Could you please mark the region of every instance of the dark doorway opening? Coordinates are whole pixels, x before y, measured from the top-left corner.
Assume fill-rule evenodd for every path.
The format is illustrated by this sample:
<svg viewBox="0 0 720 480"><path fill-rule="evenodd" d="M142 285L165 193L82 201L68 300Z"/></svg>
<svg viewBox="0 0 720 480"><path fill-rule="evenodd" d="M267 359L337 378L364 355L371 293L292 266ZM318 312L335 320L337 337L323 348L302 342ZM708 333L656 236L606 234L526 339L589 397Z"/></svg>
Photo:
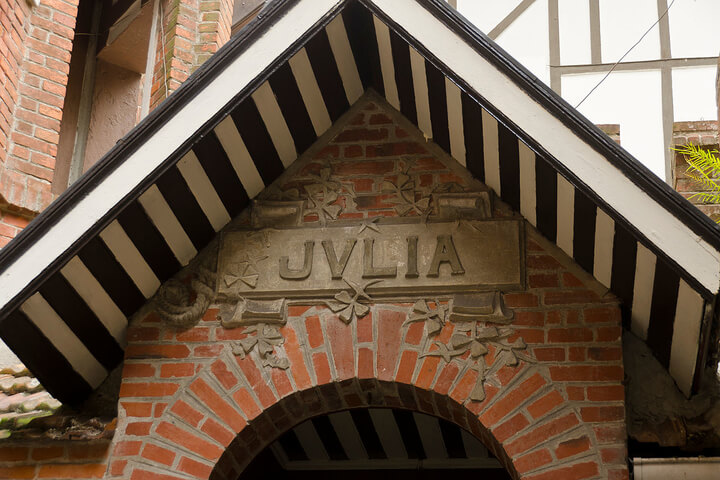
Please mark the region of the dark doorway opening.
<svg viewBox="0 0 720 480"><path fill-rule="evenodd" d="M446 420L426 414L406 410L383 408L365 408L337 412L312 418L301 423L283 434L256 456L238 479L246 480L264 477L276 479L349 480L383 480L438 479L445 475L452 475L453 480L475 479L494 480L507 480L511 478L498 461L471 433Z"/></svg>

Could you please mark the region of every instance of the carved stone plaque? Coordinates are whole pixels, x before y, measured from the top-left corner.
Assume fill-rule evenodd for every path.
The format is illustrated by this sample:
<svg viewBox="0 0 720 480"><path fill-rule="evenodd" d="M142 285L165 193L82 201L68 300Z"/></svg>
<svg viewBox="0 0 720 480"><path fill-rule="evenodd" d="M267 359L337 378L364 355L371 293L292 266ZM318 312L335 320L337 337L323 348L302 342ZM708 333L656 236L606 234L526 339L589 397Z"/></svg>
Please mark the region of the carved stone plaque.
<svg viewBox="0 0 720 480"><path fill-rule="evenodd" d="M258 230L224 232L218 262L218 294L225 298L307 298L333 294L347 289L350 284L365 285L367 293L374 296L393 295L434 295L452 293L521 289L524 277L524 263L521 251L522 223L515 219L405 224L379 224L371 222L353 226L329 226L321 228L269 228Z"/></svg>

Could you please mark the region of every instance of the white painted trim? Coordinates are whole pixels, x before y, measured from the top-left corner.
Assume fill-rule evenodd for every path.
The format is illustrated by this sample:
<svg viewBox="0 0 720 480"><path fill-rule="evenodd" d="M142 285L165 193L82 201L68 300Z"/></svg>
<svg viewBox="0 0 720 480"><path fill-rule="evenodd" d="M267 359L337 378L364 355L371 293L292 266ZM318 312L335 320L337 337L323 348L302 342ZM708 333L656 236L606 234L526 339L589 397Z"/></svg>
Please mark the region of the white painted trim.
<svg viewBox="0 0 720 480"><path fill-rule="evenodd" d="M337 4L339 0L305 0L297 3L266 32L244 51L200 92L141 145L111 173L40 237L14 262L0 276L0 309L20 293L25 286L38 276L57 258L149 175L208 120L230 102L234 96L260 74L272 62Z"/></svg>
<svg viewBox="0 0 720 480"><path fill-rule="evenodd" d="M701 296L690 287L685 281L680 279L671 346L669 369L670 374L676 381L680 389L688 398L691 394L701 330L704 313L704 302Z"/></svg>
<svg viewBox="0 0 720 480"><path fill-rule="evenodd" d="M423 132L426 138L432 138L432 127L429 102L429 95L424 58L414 49L408 45L410 55L411 67L413 82L413 87L415 98L419 129Z"/></svg>
<svg viewBox="0 0 720 480"><path fill-rule="evenodd" d="M486 185L493 189L498 196L501 197L500 165L499 162L499 149L498 126L497 120L485 110L483 108L481 112L482 118L483 151L485 180Z"/></svg>
<svg viewBox="0 0 720 480"><path fill-rule="evenodd" d="M79 258L75 256L61 269L61 273L72 287L84 301L103 324L108 331L116 340L120 346L124 346L126 341L126 329L128 322L125 316L96 279Z"/></svg>
<svg viewBox="0 0 720 480"><path fill-rule="evenodd" d="M408 457L401 434L398 427L391 410L387 409L378 409L372 408L368 411L383 448L389 459L407 459Z"/></svg>
<svg viewBox="0 0 720 480"><path fill-rule="evenodd" d="M336 433L345 452L350 460L367 460L368 456L361 438L357 430L351 415L347 410L329 415L329 419Z"/></svg>
<svg viewBox="0 0 720 480"><path fill-rule="evenodd" d="M144 192L139 198L139 202L152 222L154 224L173 253L182 266L186 266L197 254L195 247L180 223L174 214L171 208L156 185L152 185L149 189Z"/></svg>
<svg viewBox="0 0 720 480"><path fill-rule="evenodd" d="M443 459L448 457L439 423L438 418L429 415L413 412L413 416L420 435L421 441L426 454L429 458L438 459Z"/></svg>
<svg viewBox="0 0 720 480"><path fill-rule="evenodd" d="M275 96L271 88L270 84L266 81L258 87L256 91L251 95L270 136L273 144L285 169L294 162L298 155L295 147L294 140Z"/></svg>
<svg viewBox="0 0 720 480"><path fill-rule="evenodd" d="M201 209L216 232L220 231L231 219L222 202L196 156L191 150L182 158L177 162L177 167L188 186L193 196L197 201Z"/></svg>
<svg viewBox="0 0 720 480"><path fill-rule="evenodd" d="M611 285L613 252L615 227L614 221L601 208L597 208L595 236L594 259L593 276L601 283L609 289Z"/></svg>
<svg viewBox="0 0 720 480"><path fill-rule="evenodd" d="M637 248L635 277L634 277L633 300L631 315L631 331L643 340L647 340L647 335L649 324L651 310L656 260L656 256L639 242Z"/></svg>
<svg viewBox="0 0 720 480"><path fill-rule="evenodd" d="M392 53L389 27L373 15L374 24L379 52L381 72L382 73L385 96L389 104L397 110L400 110L400 104L397 86L395 79L395 71Z"/></svg>
<svg viewBox="0 0 720 480"><path fill-rule="evenodd" d="M363 95L364 91L357 67L342 17L339 14L335 19L328 24L326 28L330 44L343 84L349 104L352 105Z"/></svg>
<svg viewBox="0 0 720 480"><path fill-rule="evenodd" d="M243 140L236 127L232 117L227 116L214 130L230 161L234 170L243 186L250 199L258 195L265 187L264 183L250 154Z"/></svg>
<svg viewBox="0 0 720 480"><path fill-rule="evenodd" d="M557 244L568 256L573 257L574 249L574 197L575 189L563 176L558 173L557 178Z"/></svg>
<svg viewBox="0 0 720 480"><path fill-rule="evenodd" d="M451 156L462 165L466 167L466 152L464 138L464 131L461 92L458 86L453 83L445 76L446 93L448 116L448 123L450 138L450 144Z"/></svg>
<svg viewBox="0 0 720 480"><path fill-rule="evenodd" d="M328 461L329 457L319 436L311 421L304 421L293 429L298 438L299 441L309 460L314 461Z"/></svg>
<svg viewBox="0 0 720 480"><path fill-rule="evenodd" d="M609 161L576 135L551 113L546 110L523 90L422 6L413 0L369 0L396 22L476 91L543 147L626 219L640 230L650 241L687 271L711 292L716 293L720 285L720 252L702 239L652 198Z"/></svg>
<svg viewBox="0 0 720 480"><path fill-rule="evenodd" d="M537 220L536 201L537 197L536 184L536 178L535 153L522 141L518 140L519 150L520 211L522 215L532 226L537 226Z"/></svg>
<svg viewBox="0 0 720 480"><path fill-rule="evenodd" d="M146 299L149 299L157 290L162 285L157 277L117 220L113 220L100 234L100 236L118 262L141 292Z"/></svg>
<svg viewBox="0 0 720 480"><path fill-rule="evenodd" d="M84 378L93 389L97 388L107 376L108 372L97 360L41 295L40 293L36 293L25 301L20 308L42 333L66 359L77 373Z"/></svg>
<svg viewBox="0 0 720 480"><path fill-rule="evenodd" d="M332 123L319 86L316 79L306 51L303 47L294 56L289 59L289 63L302 97L317 136L320 136L331 127Z"/></svg>

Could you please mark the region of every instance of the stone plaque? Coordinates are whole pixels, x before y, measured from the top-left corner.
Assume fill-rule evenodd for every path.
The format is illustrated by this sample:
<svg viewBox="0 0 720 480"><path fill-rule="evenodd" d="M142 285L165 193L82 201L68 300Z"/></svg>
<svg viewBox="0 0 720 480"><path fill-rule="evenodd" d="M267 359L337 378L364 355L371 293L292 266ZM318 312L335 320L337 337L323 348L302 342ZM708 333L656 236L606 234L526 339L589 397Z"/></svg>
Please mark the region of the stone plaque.
<svg viewBox="0 0 720 480"><path fill-rule="evenodd" d="M308 298L334 294L354 284L363 286L366 293L375 296L410 295L436 295L460 292L503 291L523 288L524 264L522 252L522 224L518 219L464 220L453 222L402 224L380 224L372 222L351 226L306 227L232 231L224 233L218 260L218 294L226 299L247 298Z"/></svg>

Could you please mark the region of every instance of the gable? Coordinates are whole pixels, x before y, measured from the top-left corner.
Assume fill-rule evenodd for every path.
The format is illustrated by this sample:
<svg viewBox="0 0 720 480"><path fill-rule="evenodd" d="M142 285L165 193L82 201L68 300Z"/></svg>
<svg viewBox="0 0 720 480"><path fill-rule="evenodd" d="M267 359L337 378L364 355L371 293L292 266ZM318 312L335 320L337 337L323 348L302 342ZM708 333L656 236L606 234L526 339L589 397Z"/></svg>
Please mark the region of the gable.
<svg viewBox="0 0 720 480"><path fill-rule="evenodd" d="M64 401L77 401L98 385L122 359L126 321L169 278L188 262L235 216L338 119L369 88L374 89L405 116L577 262L623 300L627 326L644 338L686 394L690 392L703 362L705 316L718 290L720 238L714 225L510 59L506 54L439 1L394 0L352 1L308 0L273 4L266 15L233 40L179 90L0 253L0 334L50 391Z"/></svg>

